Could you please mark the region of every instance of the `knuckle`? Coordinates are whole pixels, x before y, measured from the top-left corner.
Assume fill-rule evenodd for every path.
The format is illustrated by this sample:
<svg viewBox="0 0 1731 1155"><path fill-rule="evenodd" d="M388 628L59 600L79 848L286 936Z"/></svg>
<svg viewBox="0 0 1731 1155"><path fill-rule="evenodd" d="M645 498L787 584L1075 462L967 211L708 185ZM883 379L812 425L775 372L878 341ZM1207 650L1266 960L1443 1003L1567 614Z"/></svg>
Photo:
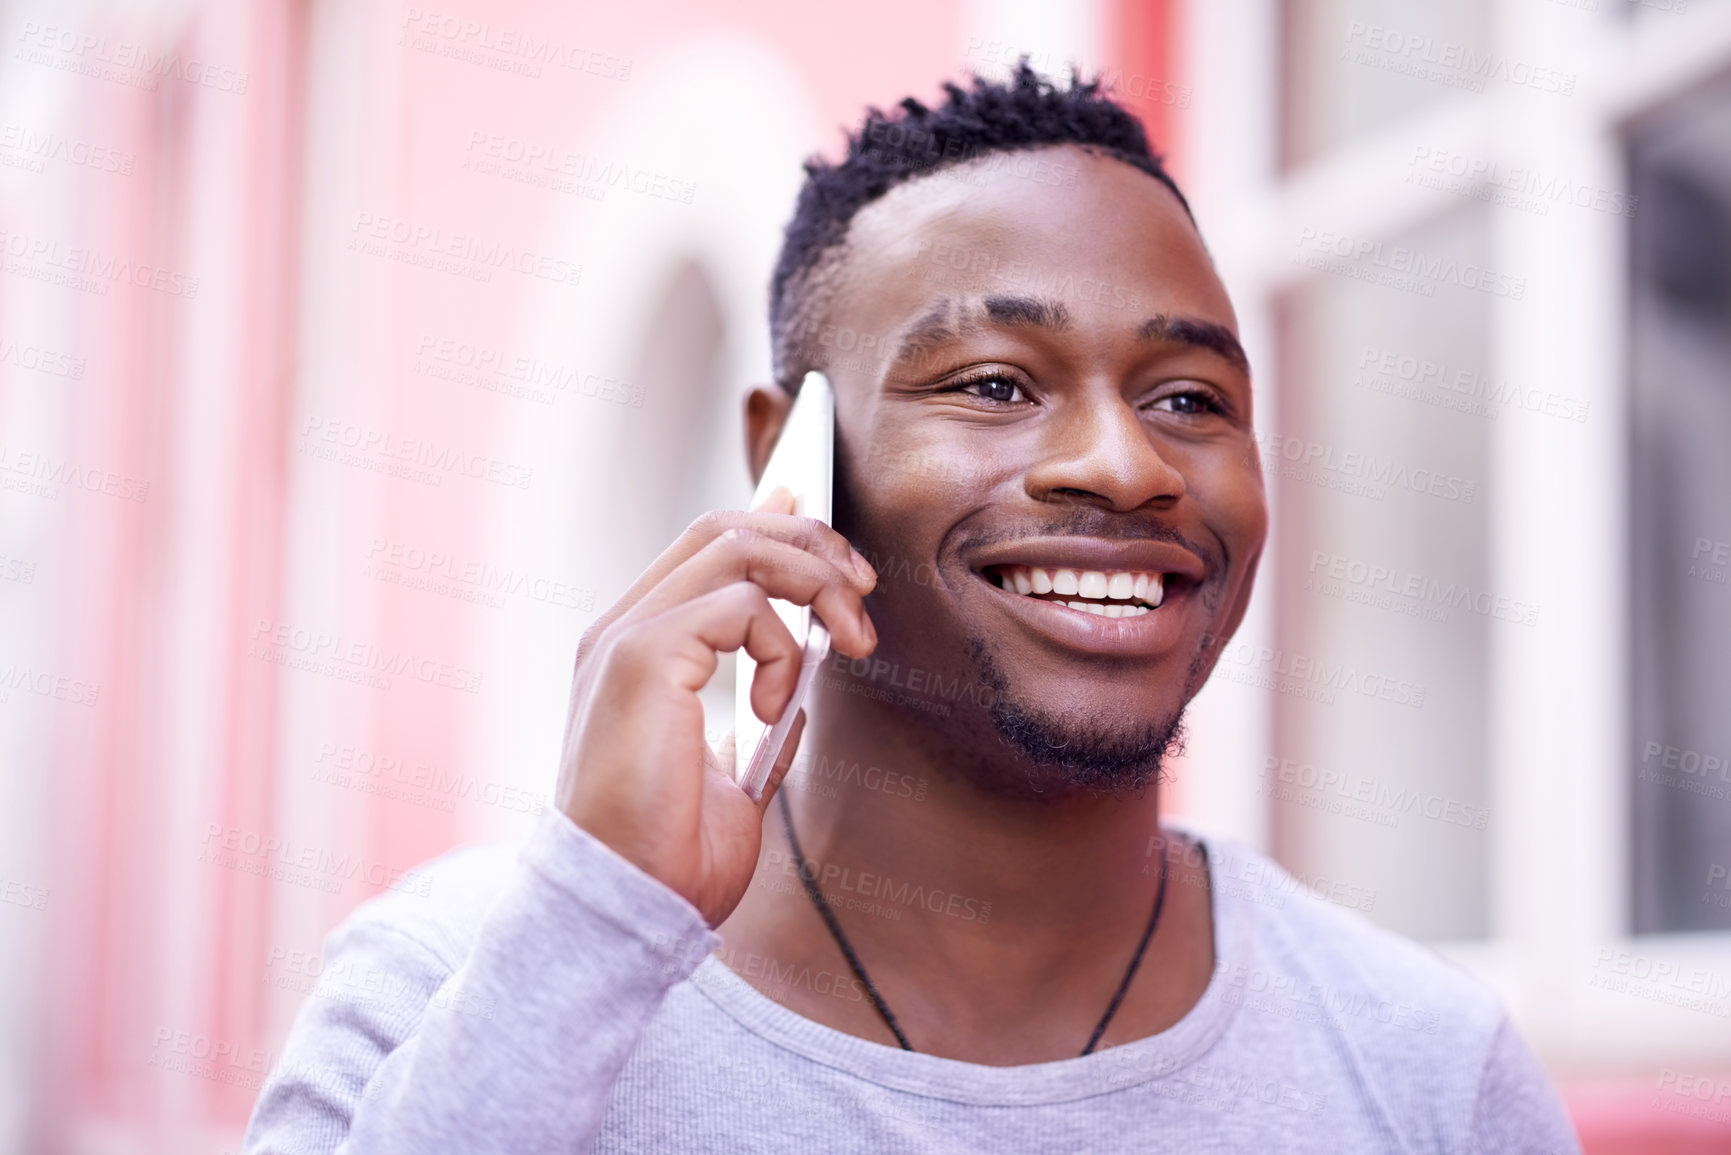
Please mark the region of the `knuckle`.
<svg viewBox="0 0 1731 1155"><path fill-rule="evenodd" d="M732 526L737 524L737 511L711 509L704 512L692 521L686 532L691 535L707 538L713 538L721 535Z"/></svg>
<svg viewBox="0 0 1731 1155"><path fill-rule="evenodd" d="M763 535L756 530L747 526L736 525L721 532L716 540L730 550L740 551L756 549L761 542Z"/></svg>

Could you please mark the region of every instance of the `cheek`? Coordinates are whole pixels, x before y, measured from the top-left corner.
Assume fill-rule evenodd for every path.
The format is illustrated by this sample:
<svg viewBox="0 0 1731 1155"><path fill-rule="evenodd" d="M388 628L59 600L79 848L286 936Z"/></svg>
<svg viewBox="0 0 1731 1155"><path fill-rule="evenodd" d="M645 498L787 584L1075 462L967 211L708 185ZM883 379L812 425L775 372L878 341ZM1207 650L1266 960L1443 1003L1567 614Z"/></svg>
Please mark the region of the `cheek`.
<svg viewBox="0 0 1731 1155"><path fill-rule="evenodd" d="M1267 533L1268 517L1263 475L1254 449L1244 452L1225 452L1194 459L1186 470L1186 480L1191 494L1202 507L1207 524L1226 546L1229 563L1239 568L1259 555Z"/></svg>

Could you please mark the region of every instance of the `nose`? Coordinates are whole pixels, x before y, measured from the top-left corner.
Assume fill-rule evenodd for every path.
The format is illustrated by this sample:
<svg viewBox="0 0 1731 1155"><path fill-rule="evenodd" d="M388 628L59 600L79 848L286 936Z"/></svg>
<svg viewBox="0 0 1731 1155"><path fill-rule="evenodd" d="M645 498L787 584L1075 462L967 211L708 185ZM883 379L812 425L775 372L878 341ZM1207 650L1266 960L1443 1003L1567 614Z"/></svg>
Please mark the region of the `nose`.
<svg viewBox="0 0 1731 1155"><path fill-rule="evenodd" d="M1170 506L1187 492L1183 474L1158 451L1152 436L1137 413L1113 385L1068 399L1050 415L1039 462L1028 472L1025 485L1030 496L1041 501L1072 499L1096 503L1117 512L1128 512L1152 504Z"/></svg>

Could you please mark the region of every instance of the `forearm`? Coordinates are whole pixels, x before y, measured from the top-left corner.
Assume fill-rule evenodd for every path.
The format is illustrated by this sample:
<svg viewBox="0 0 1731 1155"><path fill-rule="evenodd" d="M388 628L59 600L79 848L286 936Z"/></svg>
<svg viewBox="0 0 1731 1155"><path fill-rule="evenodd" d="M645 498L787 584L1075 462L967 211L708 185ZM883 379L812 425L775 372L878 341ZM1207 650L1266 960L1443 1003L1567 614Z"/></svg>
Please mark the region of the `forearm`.
<svg viewBox="0 0 1731 1155"><path fill-rule="evenodd" d="M598 1130L620 1071L672 986L687 977L716 941L695 909L555 813L548 816L526 845L511 880L487 913L472 949L456 969L435 967L423 948L406 981L420 984L420 1009L410 1026L384 1008L372 1020L350 1008L315 1008L311 1022L298 1024L284 1063L299 1072L323 1062L335 1070L317 1095L292 1079L267 1088L249 1136L248 1152L338 1151L348 1155L430 1155L443 1151L535 1153L586 1149ZM378 966L362 947L359 959L335 955L338 965Z"/></svg>

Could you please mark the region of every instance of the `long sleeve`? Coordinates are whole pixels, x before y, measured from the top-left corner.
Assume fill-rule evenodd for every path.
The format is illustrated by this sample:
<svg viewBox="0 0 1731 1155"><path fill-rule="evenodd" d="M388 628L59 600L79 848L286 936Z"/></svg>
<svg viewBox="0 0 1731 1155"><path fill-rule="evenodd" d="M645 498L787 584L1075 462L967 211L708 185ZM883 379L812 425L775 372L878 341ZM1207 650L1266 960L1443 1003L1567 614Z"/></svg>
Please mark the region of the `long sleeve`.
<svg viewBox="0 0 1731 1155"><path fill-rule="evenodd" d="M556 813L544 816L463 952L463 938L388 916L394 897L360 910L330 937L321 988L308 998L254 1113L243 1148L245 1155L435 1155L443 1152L536 1154L587 1151L600 1127L619 1073L670 989L690 975L718 942L695 908Z"/></svg>

